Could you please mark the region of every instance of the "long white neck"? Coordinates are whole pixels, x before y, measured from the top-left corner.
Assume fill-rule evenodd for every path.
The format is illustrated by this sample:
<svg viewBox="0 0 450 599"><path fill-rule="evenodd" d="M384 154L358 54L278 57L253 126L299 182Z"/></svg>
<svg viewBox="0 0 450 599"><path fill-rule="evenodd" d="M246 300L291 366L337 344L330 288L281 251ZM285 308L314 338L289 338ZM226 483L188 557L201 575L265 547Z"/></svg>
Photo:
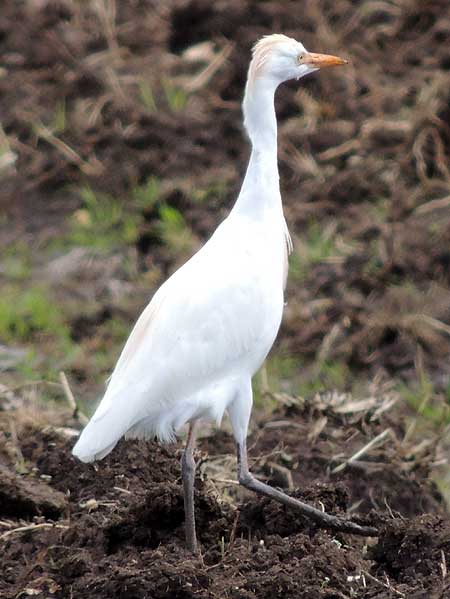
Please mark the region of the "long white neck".
<svg viewBox="0 0 450 599"><path fill-rule="evenodd" d="M274 99L277 83L269 78L261 77L248 81L243 102L244 123L252 145L252 150L250 160L240 193L235 205L234 211L256 217L269 209L281 209L281 203L277 157L277 124L274 103Z"/></svg>

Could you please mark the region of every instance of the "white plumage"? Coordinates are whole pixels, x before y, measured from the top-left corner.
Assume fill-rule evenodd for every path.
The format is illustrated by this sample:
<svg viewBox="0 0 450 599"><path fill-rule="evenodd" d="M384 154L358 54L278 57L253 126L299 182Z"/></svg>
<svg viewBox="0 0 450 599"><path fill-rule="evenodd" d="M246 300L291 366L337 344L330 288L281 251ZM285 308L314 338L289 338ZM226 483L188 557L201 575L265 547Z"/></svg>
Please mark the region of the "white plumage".
<svg viewBox="0 0 450 599"><path fill-rule="evenodd" d="M187 543L192 552L197 550L194 515L193 494L195 463L192 456L195 422L204 417L220 422L225 410L229 413L238 451L238 477L242 484L299 510L325 525L336 526L337 519L287 496L252 477L247 466L246 438L252 403L251 379L262 364L274 341L281 321L287 272L287 256L291 244L282 208L277 163L277 126L274 105L274 94L279 84L288 79L299 78L324 66L344 64L344 60L331 56L308 53L301 43L282 35L271 35L259 41L253 51L243 104L244 122L252 144L252 151L246 175L238 198L228 218L223 221L204 247L162 285L136 323L115 368L102 401L74 447L73 453L85 462L100 459L110 452L122 436L142 438L157 437L162 441L172 441L179 429L190 422L188 441L182 464L185 499ZM362 527L346 521L339 529L362 533Z"/></svg>
<svg viewBox="0 0 450 599"><path fill-rule="evenodd" d="M199 252L169 278L157 292L135 325L111 377L103 399L74 449L74 454L84 461L99 459L108 453L122 436L143 438L156 436L162 441L173 441L175 432L192 419L208 417L220 422L224 411L232 401L241 402L240 392L263 362L275 338L280 323L283 306L283 283L287 251L284 220L280 206L266 210L257 221L234 210Z"/></svg>
<svg viewBox="0 0 450 599"><path fill-rule="evenodd" d="M275 339L282 317L284 284L287 274L287 256L290 240L283 214L279 186L276 152L276 121L273 100L275 82L264 78L271 52L286 45L297 55L304 47L284 36L269 36L256 45L253 63L244 104L245 123L254 146L245 180L234 208L203 247L162 285L138 320L116 365L101 403L74 448L74 455L87 462L104 457L122 436L145 438L156 436L162 441L174 441L176 431L191 420L206 417L220 422L225 409L233 403L234 421L243 421L235 432L237 442L247 433L247 419L251 405L251 379L263 362Z"/></svg>

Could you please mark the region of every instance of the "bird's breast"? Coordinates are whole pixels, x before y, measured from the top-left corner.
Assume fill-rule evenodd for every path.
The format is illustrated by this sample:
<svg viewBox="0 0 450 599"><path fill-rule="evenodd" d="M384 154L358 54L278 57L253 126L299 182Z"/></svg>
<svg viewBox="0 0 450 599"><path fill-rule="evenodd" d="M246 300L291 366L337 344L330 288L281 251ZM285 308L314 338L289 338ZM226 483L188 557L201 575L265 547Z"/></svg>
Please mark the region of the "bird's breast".
<svg viewBox="0 0 450 599"><path fill-rule="evenodd" d="M284 301L285 244L283 231L278 232L276 228L249 226L240 231L238 227L234 227L234 243L229 245L226 252L220 252L220 257L217 261L214 277L216 286L223 289L223 301L217 304L216 322L210 321L204 325L210 330L205 331L205 338L212 334L214 329L221 328L230 347L234 347L241 356L247 358L252 371L258 368L272 346L280 325Z"/></svg>

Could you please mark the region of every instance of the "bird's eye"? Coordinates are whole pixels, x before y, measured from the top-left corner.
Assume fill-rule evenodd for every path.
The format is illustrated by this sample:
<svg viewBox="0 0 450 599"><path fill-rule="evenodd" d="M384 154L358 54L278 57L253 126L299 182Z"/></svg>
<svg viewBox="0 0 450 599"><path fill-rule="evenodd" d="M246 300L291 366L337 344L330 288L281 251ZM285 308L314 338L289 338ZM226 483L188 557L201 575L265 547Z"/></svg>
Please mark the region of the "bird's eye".
<svg viewBox="0 0 450 599"><path fill-rule="evenodd" d="M303 62L305 55L304 51L303 53L302 51L298 56L298 62L301 63Z"/></svg>

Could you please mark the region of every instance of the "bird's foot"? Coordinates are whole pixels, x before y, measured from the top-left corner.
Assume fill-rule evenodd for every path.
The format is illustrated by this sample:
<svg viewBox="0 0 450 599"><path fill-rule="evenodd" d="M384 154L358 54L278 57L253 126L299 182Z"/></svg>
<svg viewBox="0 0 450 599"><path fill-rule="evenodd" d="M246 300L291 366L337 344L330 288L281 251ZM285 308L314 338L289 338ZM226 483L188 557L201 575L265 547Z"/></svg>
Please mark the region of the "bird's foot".
<svg viewBox="0 0 450 599"><path fill-rule="evenodd" d="M239 473L239 483L250 490L268 497L282 504L292 508L311 519L321 527L343 532L364 536L378 536L378 532L376 528L369 526L360 525L351 521L323 512L264 483L256 479L248 470L247 472Z"/></svg>

